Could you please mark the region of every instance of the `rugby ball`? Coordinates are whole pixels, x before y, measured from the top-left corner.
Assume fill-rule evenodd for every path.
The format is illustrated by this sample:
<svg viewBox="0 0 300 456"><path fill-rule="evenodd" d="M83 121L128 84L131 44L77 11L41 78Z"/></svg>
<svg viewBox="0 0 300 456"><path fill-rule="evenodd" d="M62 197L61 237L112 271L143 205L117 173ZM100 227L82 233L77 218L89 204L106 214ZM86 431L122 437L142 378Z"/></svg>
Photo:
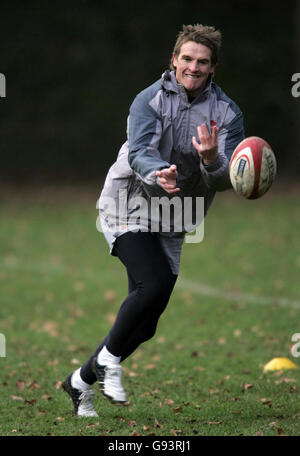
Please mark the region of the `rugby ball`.
<svg viewBox="0 0 300 456"><path fill-rule="evenodd" d="M259 137L253 136L244 139L235 149L232 155L229 166L229 173L231 182L234 189L237 193L248 199L256 199L260 197L268 191L273 183L276 175L277 167L275 155L270 145L263 139Z"/></svg>

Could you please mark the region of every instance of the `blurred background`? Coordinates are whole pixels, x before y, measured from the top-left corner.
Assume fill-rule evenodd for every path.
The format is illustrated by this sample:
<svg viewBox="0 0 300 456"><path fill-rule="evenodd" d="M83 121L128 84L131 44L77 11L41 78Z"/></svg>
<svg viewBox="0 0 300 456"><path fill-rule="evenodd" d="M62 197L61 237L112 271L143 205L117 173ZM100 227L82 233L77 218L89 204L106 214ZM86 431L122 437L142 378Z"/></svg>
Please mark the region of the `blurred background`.
<svg viewBox="0 0 300 456"><path fill-rule="evenodd" d="M0 150L1 158L0 177L1 185L45 185L101 183L126 137L126 121L129 107L137 93L158 79L168 65L177 34L183 24L201 23L214 26L223 32L223 46L215 80L244 112L246 136L255 135L263 137L272 145L278 161L278 182L297 182L300 162L300 138L299 117L300 98L292 97L292 74L300 72L300 1L288 0L284 2L236 0L207 2L171 0L144 2L136 0L121 2L82 1L64 2L42 1L2 2L1 7L1 45L0 72L6 76L6 98L0 98Z"/></svg>

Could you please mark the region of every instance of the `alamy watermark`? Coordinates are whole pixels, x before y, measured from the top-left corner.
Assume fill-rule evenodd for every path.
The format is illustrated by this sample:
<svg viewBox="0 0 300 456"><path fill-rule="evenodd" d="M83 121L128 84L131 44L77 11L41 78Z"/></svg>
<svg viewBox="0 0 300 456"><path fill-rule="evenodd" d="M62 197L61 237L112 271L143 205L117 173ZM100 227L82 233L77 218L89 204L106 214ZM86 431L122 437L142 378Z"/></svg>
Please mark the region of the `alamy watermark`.
<svg viewBox="0 0 300 456"><path fill-rule="evenodd" d="M204 235L204 197L185 197L181 198L178 196L169 197L167 196L146 198L139 196L128 198L127 189L120 189L117 197L114 197L101 195L96 206L99 211L99 215L96 222L97 230L109 236L113 236L129 231L149 231L153 233L186 233L185 238L185 242L190 243L197 243L202 242Z"/></svg>
<svg viewBox="0 0 300 456"><path fill-rule="evenodd" d="M6 339L4 334L0 333L0 357L6 357Z"/></svg>
<svg viewBox="0 0 300 456"><path fill-rule="evenodd" d="M0 73L0 97L6 97L6 79L4 74Z"/></svg>
<svg viewBox="0 0 300 456"><path fill-rule="evenodd" d="M292 96L296 98L300 96L300 73L294 73L291 78L292 82L294 82L296 83L292 86L291 91Z"/></svg>
<svg viewBox="0 0 300 456"><path fill-rule="evenodd" d="M296 358L299 357L300 357L300 333L296 333L292 335L291 341L294 342L298 342L292 346L291 351L292 356Z"/></svg>

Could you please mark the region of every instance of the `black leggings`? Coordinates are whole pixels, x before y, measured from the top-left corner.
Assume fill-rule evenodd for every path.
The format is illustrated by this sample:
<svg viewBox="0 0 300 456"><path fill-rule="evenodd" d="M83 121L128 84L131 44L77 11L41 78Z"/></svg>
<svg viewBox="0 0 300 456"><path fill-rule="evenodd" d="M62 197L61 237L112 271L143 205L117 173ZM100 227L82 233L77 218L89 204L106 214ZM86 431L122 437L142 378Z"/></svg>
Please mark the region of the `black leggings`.
<svg viewBox="0 0 300 456"><path fill-rule="evenodd" d="M97 380L91 369L91 361L102 349L105 344L110 353L116 356L120 356L122 361L126 359L140 344L152 338L155 333L159 317L166 308L177 278L172 272L166 256L156 235L149 232L128 232L117 238L114 248L114 252L126 267L128 278L128 294L121 306L113 326L108 334L87 362L81 367L81 377L86 383L91 384Z"/></svg>

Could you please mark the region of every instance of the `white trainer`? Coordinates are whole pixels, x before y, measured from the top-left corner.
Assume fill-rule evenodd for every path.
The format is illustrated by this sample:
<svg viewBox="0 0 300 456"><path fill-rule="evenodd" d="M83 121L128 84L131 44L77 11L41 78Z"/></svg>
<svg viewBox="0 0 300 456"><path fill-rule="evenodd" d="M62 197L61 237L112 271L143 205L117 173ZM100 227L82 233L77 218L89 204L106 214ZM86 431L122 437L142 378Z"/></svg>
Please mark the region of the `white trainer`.
<svg viewBox="0 0 300 456"><path fill-rule="evenodd" d="M62 386L63 390L67 392L71 398L73 402L75 415L86 417L98 417L98 415L94 408L93 404L95 395L93 390L91 389L83 391L77 389L72 386L71 381L72 374L70 374L63 383Z"/></svg>
<svg viewBox="0 0 300 456"><path fill-rule="evenodd" d="M123 387L122 382L122 366L119 364L112 364L103 366L98 364L96 356L92 363L92 369L97 377L97 381L99 385L100 389L104 395L108 397L112 402L122 403L126 402L126 393Z"/></svg>

